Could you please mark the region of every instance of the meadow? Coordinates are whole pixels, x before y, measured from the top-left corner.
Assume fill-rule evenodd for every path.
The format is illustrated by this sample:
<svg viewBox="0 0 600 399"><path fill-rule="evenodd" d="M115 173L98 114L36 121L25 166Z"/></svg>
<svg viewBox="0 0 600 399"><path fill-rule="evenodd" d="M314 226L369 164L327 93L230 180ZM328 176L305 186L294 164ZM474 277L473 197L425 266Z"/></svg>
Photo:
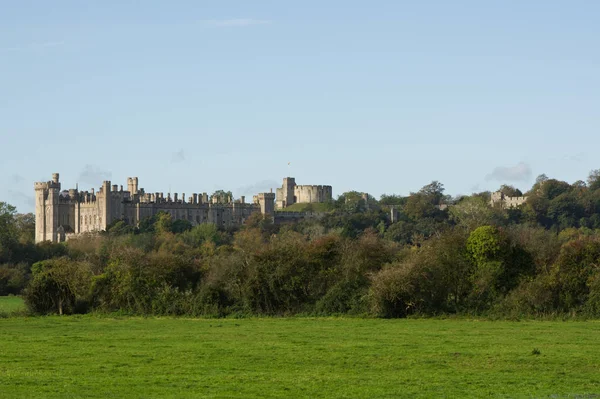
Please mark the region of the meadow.
<svg viewBox="0 0 600 399"><path fill-rule="evenodd" d="M571 322L529 321L522 322L433 319L287 318L207 319L86 316L14 317L0 319L0 385L2 398L45 397L177 397L238 398L267 397L344 398L453 397L591 397L600 391L600 322Z"/></svg>
<svg viewBox="0 0 600 399"><path fill-rule="evenodd" d="M0 315L7 316L20 312L22 312L26 310L25 304L21 298L17 296L0 296Z"/></svg>

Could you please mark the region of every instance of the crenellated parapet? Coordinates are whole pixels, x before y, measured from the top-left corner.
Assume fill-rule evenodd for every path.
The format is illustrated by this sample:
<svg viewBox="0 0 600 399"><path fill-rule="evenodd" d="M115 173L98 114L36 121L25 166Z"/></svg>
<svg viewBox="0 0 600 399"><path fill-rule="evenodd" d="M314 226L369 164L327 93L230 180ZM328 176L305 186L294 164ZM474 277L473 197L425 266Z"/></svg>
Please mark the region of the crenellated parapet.
<svg viewBox="0 0 600 399"><path fill-rule="evenodd" d="M58 173L52 175L52 181L34 183L36 198L36 242L47 241L59 242L82 233L93 233L104 230L117 219L136 226L143 219L152 217L159 212L166 212L175 220L187 220L193 225L204 223L212 223L224 228L241 225L252 213L261 212L272 213L275 193L258 194L262 198L260 202L247 203L245 197L234 199L230 196L210 198L206 192L188 195L181 193L146 192L139 185L138 177L128 177L126 186L113 184L109 181L104 181L99 190L80 191L78 188L61 191Z"/></svg>
<svg viewBox="0 0 600 399"><path fill-rule="evenodd" d="M494 207L494 206L498 206L504 209L512 208L516 208L524 204L527 200L528 196L516 196L512 197L505 195L502 191L498 191L491 194L490 205Z"/></svg>
<svg viewBox="0 0 600 399"><path fill-rule="evenodd" d="M276 209L283 209L296 203L321 203L329 201L333 198L332 186L328 185L297 185L294 178L289 177L284 178L282 187L276 190Z"/></svg>

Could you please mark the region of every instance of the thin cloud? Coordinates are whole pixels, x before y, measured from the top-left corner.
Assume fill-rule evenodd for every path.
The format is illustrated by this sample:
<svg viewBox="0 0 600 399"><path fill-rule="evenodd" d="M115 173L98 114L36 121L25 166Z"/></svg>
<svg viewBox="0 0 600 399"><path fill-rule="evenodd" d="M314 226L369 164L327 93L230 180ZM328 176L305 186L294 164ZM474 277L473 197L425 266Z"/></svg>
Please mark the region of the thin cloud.
<svg viewBox="0 0 600 399"><path fill-rule="evenodd" d="M25 180L26 179L22 176L18 174L13 174L11 177L12 182L15 184L19 184Z"/></svg>
<svg viewBox="0 0 600 399"><path fill-rule="evenodd" d="M35 208L35 199L33 196L25 194L24 192L12 190L8 190L8 195L11 199L17 203L17 205L22 204L26 205L30 208Z"/></svg>
<svg viewBox="0 0 600 399"><path fill-rule="evenodd" d="M94 165L88 164L84 167L78 178L78 183L83 183L95 185L100 185L103 181L111 179L112 173L106 170L104 170Z"/></svg>
<svg viewBox="0 0 600 399"><path fill-rule="evenodd" d="M264 180L255 183L251 185L240 187L235 191L241 195L248 196L263 192L268 192L271 188L275 189L280 184L273 180Z"/></svg>
<svg viewBox="0 0 600 399"><path fill-rule="evenodd" d="M529 181L532 177L532 171L530 165L524 162L521 162L516 165L509 167L496 167L490 174L486 175L485 180L490 181L494 180L497 181L506 182Z"/></svg>
<svg viewBox="0 0 600 399"><path fill-rule="evenodd" d="M172 154L171 161L172 164L179 163L185 161L185 154L183 149L179 150L179 151Z"/></svg>
<svg viewBox="0 0 600 399"><path fill-rule="evenodd" d="M264 25L272 23L268 20L253 19L251 18L235 18L233 19L204 20L201 22L205 25L215 27L246 27L258 25Z"/></svg>
<svg viewBox="0 0 600 399"><path fill-rule="evenodd" d="M566 160L574 162L583 162L581 161L585 160L585 156L586 154L582 152L579 153L571 155L567 155L563 158Z"/></svg>

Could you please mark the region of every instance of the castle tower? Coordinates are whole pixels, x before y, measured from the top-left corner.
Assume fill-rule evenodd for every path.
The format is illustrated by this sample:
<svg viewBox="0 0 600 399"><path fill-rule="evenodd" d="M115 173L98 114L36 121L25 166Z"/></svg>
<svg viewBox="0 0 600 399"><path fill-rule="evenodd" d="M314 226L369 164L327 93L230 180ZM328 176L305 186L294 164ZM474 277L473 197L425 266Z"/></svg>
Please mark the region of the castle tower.
<svg viewBox="0 0 600 399"><path fill-rule="evenodd" d="M284 208L285 207L289 206L295 203L294 189L296 185L295 180L295 178L289 177L283 179L283 184L282 189L283 198L281 199L285 200Z"/></svg>
<svg viewBox="0 0 600 399"><path fill-rule="evenodd" d="M111 204L112 197L111 188L111 181L104 181L102 185L102 194L97 196L97 201L99 202L100 222L100 229L105 230L108 225L112 222L112 217L111 213L112 209Z"/></svg>
<svg viewBox="0 0 600 399"><path fill-rule="evenodd" d="M59 173L52 173L52 181L44 182L38 182L34 183L36 202L36 208L35 212L36 218L36 228L35 241L40 242L48 240L54 242L58 242L59 200L59 195L61 186L59 180Z"/></svg>
<svg viewBox="0 0 600 399"><path fill-rule="evenodd" d="M257 195L259 206L260 204L261 212L264 215L274 215L275 198L275 194L271 192L272 193L260 193Z"/></svg>
<svg viewBox="0 0 600 399"><path fill-rule="evenodd" d="M37 243L42 242L46 240L46 221L45 217L46 211L46 199L48 184L44 182L34 182L35 198L35 242Z"/></svg>
<svg viewBox="0 0 600 399"><path fill-rule="evenodd" d="M128 177L127 180L127 192L128 190L133 198L133 195L138 193L139 185L138 177Z"/></svg>
<svg viewBox="0 0 600 399"><path fill-rule="evenodd" d="M47 208L46 223L46 238L54 242L58 242L59 201L59 197L61 186L59 180L59 173L52 173L52 180L49 185L48 195L48 199L46 203Z"/></svg>

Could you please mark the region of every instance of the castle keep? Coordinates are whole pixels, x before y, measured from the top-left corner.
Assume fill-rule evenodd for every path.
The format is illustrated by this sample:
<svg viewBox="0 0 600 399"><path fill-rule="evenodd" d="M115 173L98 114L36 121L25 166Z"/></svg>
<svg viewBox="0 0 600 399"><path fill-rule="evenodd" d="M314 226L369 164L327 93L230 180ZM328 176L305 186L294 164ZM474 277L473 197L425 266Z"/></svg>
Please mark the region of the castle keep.
<svg viewBox="0 0 600 399"><path fill-rule="evenodd" d="M320 203L332 200L332 187L327 185L296 185L295 178L291 177L283 178L283 183L282 187L276 189L276 209L282 209L296 203Z"/></svg>
<svg viewBox="0 0 600 399"><path fill-rule="evenodd" d="M212 223L222 227L240 226L252 213L273 214L275 197L274 193L261 193L253 197L253 203L246 203L244 197L234 201L230 198L211 198L205 193L194 193L186 199L183 193L180 198L176 192L173 197L159 193L146 193L143 188L138 188L138 177L128 178L126 191L123 186L111 185L111 181L104 181L98 192L94 190L81 192L77 188L62 191L58 173L53 173L51 181L34 183L35 193L36 242L46 241L59 242L65 241L70 235L105 230L114 220L122 220L131 225L136 225L145 218L151 217L160 211L169 213L173 220L187 220L193 224Z"/></svg>

